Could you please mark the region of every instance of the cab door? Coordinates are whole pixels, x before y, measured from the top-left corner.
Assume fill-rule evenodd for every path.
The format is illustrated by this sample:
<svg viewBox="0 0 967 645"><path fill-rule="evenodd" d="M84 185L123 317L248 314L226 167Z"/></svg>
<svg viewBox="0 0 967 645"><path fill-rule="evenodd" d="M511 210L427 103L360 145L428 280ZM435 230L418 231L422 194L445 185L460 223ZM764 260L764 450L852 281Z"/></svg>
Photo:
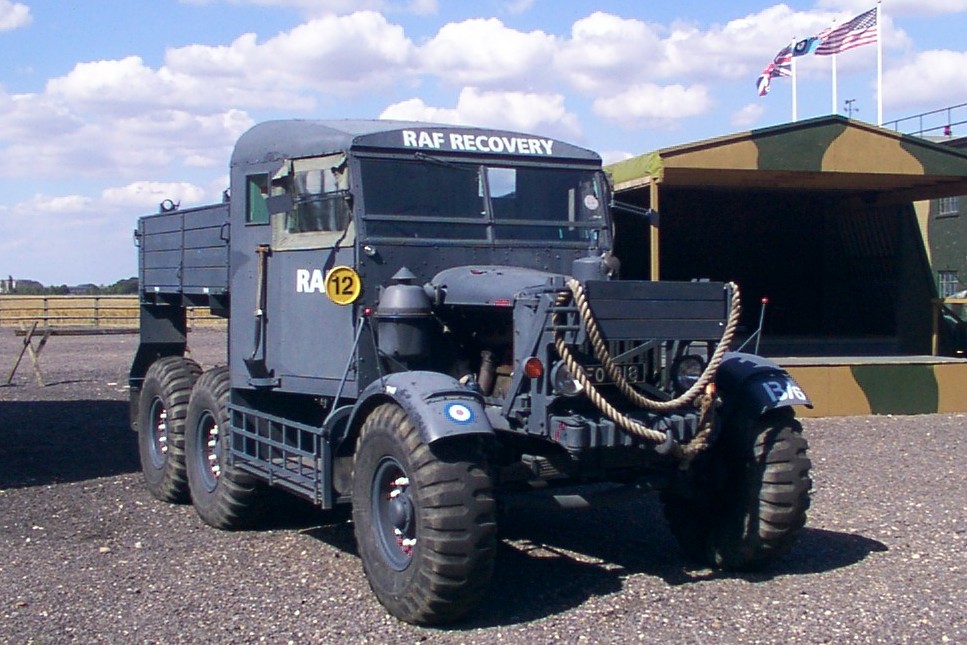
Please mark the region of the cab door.
<svg viewBox="0 0 967 645"><path fill-rule="evenodd" d="M250 346L251 357L244 357L250 386L278 388L283 391L333 396L350 363L354 336L356 300L362 290L355 268L355 236L345 154L289 160L266 179L268 184L260 189L251 180L247 197L249 208L257 214L263 209L269 225L271 239L256 248L254 337L252 341L241 340L236 346ZM355 373L350 369L346 382L355 382Z"/></svg>

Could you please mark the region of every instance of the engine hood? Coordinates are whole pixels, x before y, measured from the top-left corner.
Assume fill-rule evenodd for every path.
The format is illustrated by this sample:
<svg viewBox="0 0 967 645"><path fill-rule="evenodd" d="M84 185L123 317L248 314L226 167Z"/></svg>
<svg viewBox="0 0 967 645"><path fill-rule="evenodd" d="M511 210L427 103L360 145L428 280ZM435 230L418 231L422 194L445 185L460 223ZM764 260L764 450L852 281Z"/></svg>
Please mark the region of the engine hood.
<svg viewBox="0 0 967 645"><path fill-rule="evenodd" d="M565 278L559 274L518 267L482 265L454 267L440 272L428 284L438 295L438 300L446 305L512 306L516 295L526 290L543 287L553 278Z"/></svg>

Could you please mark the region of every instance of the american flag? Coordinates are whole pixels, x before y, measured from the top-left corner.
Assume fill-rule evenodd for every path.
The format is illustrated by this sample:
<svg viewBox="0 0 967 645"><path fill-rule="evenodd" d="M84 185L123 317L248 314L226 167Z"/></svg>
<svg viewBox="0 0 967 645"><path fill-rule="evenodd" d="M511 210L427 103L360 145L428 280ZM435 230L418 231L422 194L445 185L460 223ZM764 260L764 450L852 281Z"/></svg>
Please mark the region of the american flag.
<svg viewBox="0 0 967 645"><path fill-rule="evenodd" d="M814 51L815 55L833 55L859 46L876 43L878 38L877 27L877 8L874 8L831 30L822 36L822 41Z"/></svg>

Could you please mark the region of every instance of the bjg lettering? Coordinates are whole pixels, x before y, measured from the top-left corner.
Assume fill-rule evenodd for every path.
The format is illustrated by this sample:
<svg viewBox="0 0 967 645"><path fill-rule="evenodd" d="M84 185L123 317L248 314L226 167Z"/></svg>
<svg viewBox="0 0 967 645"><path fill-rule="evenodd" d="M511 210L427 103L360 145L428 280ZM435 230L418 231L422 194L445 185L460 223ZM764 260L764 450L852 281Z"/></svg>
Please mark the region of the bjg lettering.
<svg viewBox="0 0 967 645"><path fill-rule="evenodd" d="M782 382L778 381L766 381L761 384L767 394L773 403L783 402L788 400L797 401L808 401L807 397L800 387L793 382L789 381Z"/></svg>
<svg viewBox="0 0 967 645"><path fill-rule="evenodd" d="M403 147L472 152L536 155L553 155L554 140L549 139L475 134L454 132L448 133L437 131L415 130L402 130Z"/></svg>

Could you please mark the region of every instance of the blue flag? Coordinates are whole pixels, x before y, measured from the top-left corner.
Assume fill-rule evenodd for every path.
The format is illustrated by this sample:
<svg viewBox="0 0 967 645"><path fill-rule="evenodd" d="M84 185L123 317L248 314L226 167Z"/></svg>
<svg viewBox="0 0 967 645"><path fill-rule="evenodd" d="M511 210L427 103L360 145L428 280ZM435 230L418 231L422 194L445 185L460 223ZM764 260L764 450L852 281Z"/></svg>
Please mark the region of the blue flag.
<svg viewBox="0 0 967 645"><path fill-rule="evenodd" d="M794 56L802 56L812 54L820 44L821 40L818 36L811 37L799 40L794 44L792 54Z"/></svg>

